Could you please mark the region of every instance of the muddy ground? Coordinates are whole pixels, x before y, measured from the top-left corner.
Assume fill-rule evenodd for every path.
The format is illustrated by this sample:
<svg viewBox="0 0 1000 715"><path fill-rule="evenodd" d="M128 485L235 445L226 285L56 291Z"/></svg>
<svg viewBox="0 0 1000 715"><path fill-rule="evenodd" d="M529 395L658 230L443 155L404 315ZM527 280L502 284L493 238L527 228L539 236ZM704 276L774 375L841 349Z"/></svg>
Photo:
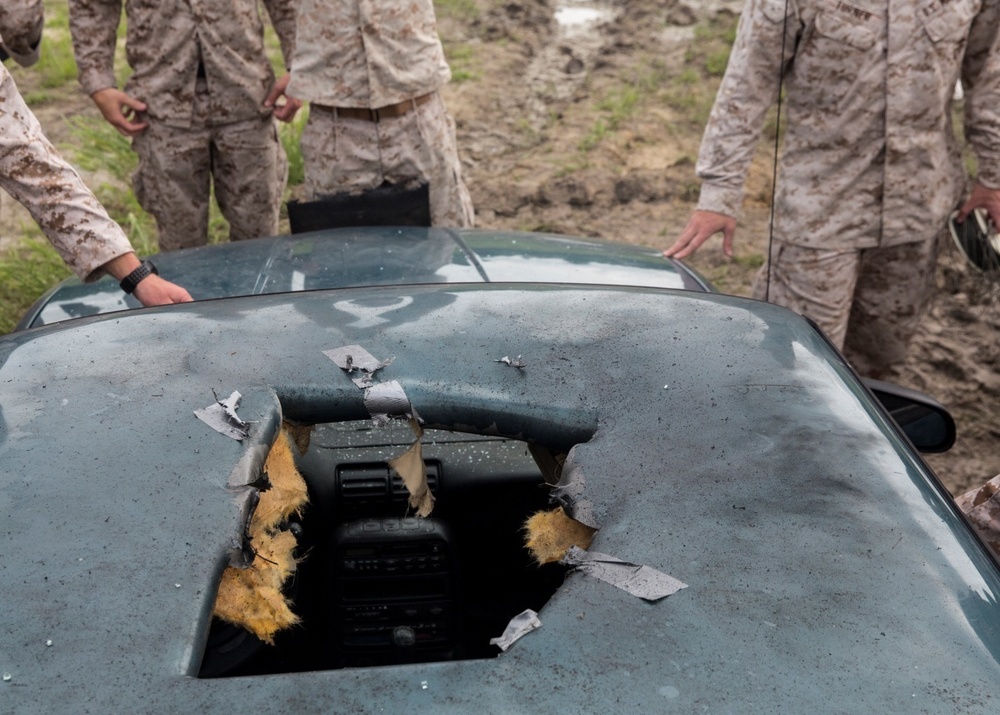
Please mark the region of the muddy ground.
<svg viewBox="0 0 1000 715"><path fill-rule="evenodd" d="M464 0L439 6L440 29L457 79L445 91L446 101L456 121L460 147L480 226L588 235L665 249L685 222L698 195L693 165L706 115L720 71L717 52L734 26L740 0L706 0L685 4L676 0L625 0L603 5L557 4L557 0ZM930 393L954 412L959 426L959 440L951 452L927 458L944 483L956 494L1000 472L1000 431L997 285L971 273L945 243L934 301L906 365L901 367L894 381ZM723 259L718 239L689 261L727 292L748 295L751 279L766 249L772 148L765 142L748 180L746 214L737 235L735 259ZM69 141L64 116L95 112L86 97L76 94L38 108L44 127L58 140ZM10 237L24 217L6 199L0 211L0 235Z"/></svg>

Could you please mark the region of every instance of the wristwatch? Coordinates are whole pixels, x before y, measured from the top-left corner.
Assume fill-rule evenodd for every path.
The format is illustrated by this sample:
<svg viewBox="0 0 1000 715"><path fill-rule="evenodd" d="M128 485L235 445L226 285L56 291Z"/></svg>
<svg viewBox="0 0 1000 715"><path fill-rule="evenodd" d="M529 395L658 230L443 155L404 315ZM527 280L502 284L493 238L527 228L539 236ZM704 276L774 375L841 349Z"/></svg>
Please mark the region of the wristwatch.
<svg viewBox="0 0 1000 715"><path fill-rule="evenodd" d="M140 282L152 274L158 274L158 270L152 262L148 260L142 260L140 265L121 280L120 285L121 289L127 294L132 294Z"/></svg>

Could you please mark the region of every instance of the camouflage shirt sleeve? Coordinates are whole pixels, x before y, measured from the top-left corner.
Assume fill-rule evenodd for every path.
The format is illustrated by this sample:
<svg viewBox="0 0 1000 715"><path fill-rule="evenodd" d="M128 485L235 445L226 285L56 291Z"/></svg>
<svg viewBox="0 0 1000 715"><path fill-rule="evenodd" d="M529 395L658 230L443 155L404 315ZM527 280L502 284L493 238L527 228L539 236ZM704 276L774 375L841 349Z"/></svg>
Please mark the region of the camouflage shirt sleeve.
<svg viewBox="0 0 1000 715"><path fill-rule="evenodd" d="M117 32L122 10L122 0L69 0L69 22L80 83L89 96L99 90L117 86L114 70L114 60L117 37Z"/></svg>
<svg viewBox="0 0 1000 715"><path fill-rule="evenodd" d="M22 66L29 66L38 60L44 22L44 8L42 0L4 0L0 5L0 34L3 46L11 57Z"/></svg>
<svg viewBox="0 0 1000 715"><path fill-rule="evenodd" d="M1000 0L985 0L979 14L970 29L969 38L962 69L962 82L966 91L965 108L965 135L978 160L978 181L991 188L1000 188Z"/></svg>
<svg viewBox="0 0 1000 715"><path fill-rule="evenodd" d="M264 0L264 4L281 45L282 54L286 69L291 68L295 45L296 24L295 5L294 0Z"/></svg>
<svg viewBox="0 0 1000 715"><path fill-rule="evenodd" d="M121 228L112 220L73 168L62 159L44 136L37 120L22 99L9 72L0 64L0 186L26 207L70 268L83 280L94 280L102 274L101 267L111 260L133 250Z"/></svg>
<svg viewBox="0 0 1000 715"><path fill-rule="evenodd" d="M703 180L698 208L732 216L740 216L744 183L761 134L765 114L777 99L780 74L787 70L794 53L795 41L799 26L795 2L782 0L748 0L742 13L726 71L720 87L704 134L696 167L697 174ZM783 29L787 34L783 47ZM784 50L784 62L779 62ZM786 7L789 17L785 23Z"/></svg>

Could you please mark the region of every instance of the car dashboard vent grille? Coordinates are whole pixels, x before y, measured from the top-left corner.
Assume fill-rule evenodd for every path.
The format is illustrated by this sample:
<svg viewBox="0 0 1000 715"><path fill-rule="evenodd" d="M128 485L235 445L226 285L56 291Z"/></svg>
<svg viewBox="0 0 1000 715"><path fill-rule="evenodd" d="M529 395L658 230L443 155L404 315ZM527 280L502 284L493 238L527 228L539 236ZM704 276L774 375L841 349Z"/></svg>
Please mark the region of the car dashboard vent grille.
<svg viewBox="0 0 1000 715"><path fill-rule="evenodd" d="M337 484L338 506L346 513L355 514L382 514L387 506L403 503L408 499L408 492L401 478L393 474L386 463L340 465L336 471ZM425 466L430 490L432 494L437 495L440 479L440 464L426 461Z"/></svg>

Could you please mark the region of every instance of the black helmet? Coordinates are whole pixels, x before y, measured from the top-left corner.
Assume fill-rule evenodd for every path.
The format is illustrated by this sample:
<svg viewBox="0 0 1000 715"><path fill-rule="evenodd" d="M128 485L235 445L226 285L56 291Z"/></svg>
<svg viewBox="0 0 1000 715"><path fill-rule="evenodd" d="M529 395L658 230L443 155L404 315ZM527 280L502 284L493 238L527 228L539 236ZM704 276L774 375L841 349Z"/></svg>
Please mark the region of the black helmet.
<svg viewBox="0 0 1000 715"><path fill-rule="evenodd" d="M1000 273L1000 237L983 209L976 209L961 223L956 223L957 212L953 213L949 222L950 232L956 245L969 264L980 271L988 273Z"/></svg>

